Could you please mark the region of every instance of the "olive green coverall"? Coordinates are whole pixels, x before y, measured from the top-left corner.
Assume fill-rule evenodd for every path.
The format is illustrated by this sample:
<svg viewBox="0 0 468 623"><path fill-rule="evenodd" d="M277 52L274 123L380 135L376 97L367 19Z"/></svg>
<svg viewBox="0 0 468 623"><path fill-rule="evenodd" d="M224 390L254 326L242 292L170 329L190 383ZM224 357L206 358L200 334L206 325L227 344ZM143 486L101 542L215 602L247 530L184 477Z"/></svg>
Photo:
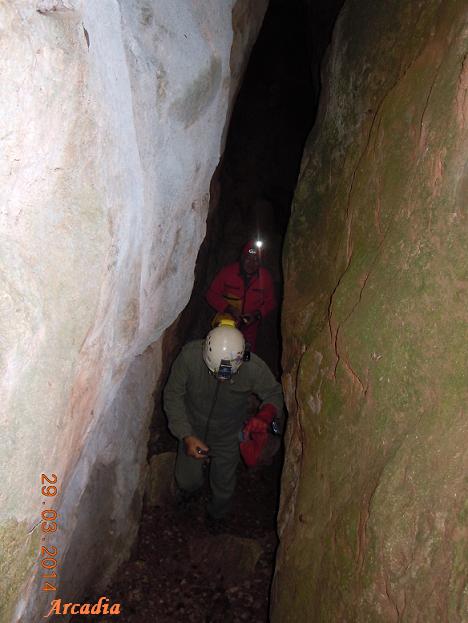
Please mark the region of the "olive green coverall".
<svg viewBox="0 0 468 623"><path fill-rule="evenodd" d="M196 340L185 345L173 364L169 379L164 390L164 406L170 430L179 441L175 472L176 482L182 491L193 492L203 485L203 461L186 456L183 441L184 437L193 435L200 438L210 449L210 482L212 498L207 511L213 518L221 518L227 511L236 485L236 470L239 460L239 434L247 417L248 397L253 393L265 404L273 404L277 409L278 416L282 416L283 400L282 389L265 362L252 352L250 361L242 363L238 371L230 381L219 381L211 374L203 360L203 340ZM211 411L208 433L206 434L207 421Z"/></svg>

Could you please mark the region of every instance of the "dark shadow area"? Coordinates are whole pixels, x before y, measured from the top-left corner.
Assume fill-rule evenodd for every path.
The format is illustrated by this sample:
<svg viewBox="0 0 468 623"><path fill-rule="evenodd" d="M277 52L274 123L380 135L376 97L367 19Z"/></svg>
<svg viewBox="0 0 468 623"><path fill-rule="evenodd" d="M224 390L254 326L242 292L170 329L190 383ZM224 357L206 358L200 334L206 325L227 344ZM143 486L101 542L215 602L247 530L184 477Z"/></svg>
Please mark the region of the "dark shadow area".
<svg viewBox="0 0 468 623"><path fill-rule="evenodd" d="M233 112L224 156L213 179L206 237L198 255L193 293L185 310L165 333L163 347L164 370L155 393L156 401L149 448L151 462L176 450L176 441L168 431L160 397L172 363L184 342L206 336L214 313L205 300L206 290L217 272L225 265L238 259L240 248L250 238L260 236L265 242L264 266L272 273L279 304L282 296L281 252L305 142L315 119L320 89L320 64L342 1L272 0L254 50ZM172 488L156 503L146 503L139 538L132 560L124 565L107 595L122 604L121 623L152 622L165 623L181 621L233 623L239 621L262 623L268 622L268 604L277 538L275 529L282 461L281 449L268 465L250 470L240 463L232 516L225 534L213 537L204 524L204 509L208 494L207 486L187 510L175 507ZM279 379L281 372L280 306L263 320L258 338L257 354L265 360ZM256 553L244 553L254 564L250 572L236 575L234 566L246 563L235 558L243 546L240 541L230 542L231 537L244 540ZM213 556L210 543L217 538L217 548L227 548L222 561ZM92 616L87 620L106 621L106 617ZM171 468L165 475L166 482L172 472Z"/></svg>
<svg viewBox="0 0 468 623"><path fill-rule="evenodd" d="M189 338L203 337L209 328L214 311L204 301L205 292L216 273L225 265L238 259L241 247L248 239L260 237L266 243L263 264L272 274L278 299L282 296L281 252L303 148L314 119L316 102L309 64L306 33L307 9L303 2L293 0L288 2L276 0L271 3L252 54L233 113L224 156L213 184L211 208L207 223L207 235L198 257L193 295L181 319L187 323ZM257 352L278 375L280 371L280 354L279 315L277 310L264 319L260 331Z"/></svg>

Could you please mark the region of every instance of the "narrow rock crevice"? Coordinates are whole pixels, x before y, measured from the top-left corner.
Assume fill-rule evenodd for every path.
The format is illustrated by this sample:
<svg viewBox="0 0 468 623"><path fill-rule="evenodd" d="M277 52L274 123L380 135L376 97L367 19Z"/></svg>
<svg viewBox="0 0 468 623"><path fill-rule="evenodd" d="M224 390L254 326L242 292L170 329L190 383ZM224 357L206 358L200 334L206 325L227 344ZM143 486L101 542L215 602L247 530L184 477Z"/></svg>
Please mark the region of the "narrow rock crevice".
<svg viewBox="0 0 468 623"><path fill-rule="evenodd" d="M121 623L242 623L404 622L461 623L466 619L465 522L466 474L466 232L468 83L466 0L388 0L199 0L188 2L169 0L10 0L0 3L2 61L0 139L3 166L0 241L1 425L3 461L0 473L0 623L36 623L51 611L74 623L108 623L114 612ZM287 412L285 436L269 434L262 465L249 469L239 460L232 513L219 523L208 516L210 469L218 469L217 445L203 435L214 454L187 487L201 485L193 496L181 495L174 481L178 441L169 431L161 399L173 362L185 343L206 337L215 315L205 295L219 269L237 260L246 240L263 240L262 261L271 274L279 306L261 319L255 350L282 383ZM236 412L231 448L236 463L241 429L263 399L252 394ZM181 383L177 392L180 411L185 398ZM210 378L200 355L197 371ZM279 406L279 385L270 380ZM104 611L90 607L105 601Z"/></svg>
<svg viewBox="0 0 468 623"><path fill-rule="evenodd" d="M251 471L240 464L233 513L226 532L216 537L209 533L205 524L205 508L209 493L207 486L189 508L182 511L175 506L174 485L166 486L172 480L176 443L168 432L161 402L161 394L173 360L184 341L205 336L213 313L204 299L205 292L216 271L238 255L240 246L257 233L264 237L270 250L266 265L274 275L279 301L281 297L281 249L304 143L312 123L319 85L313 81L307 49L311 42L306 25L307 14L302 0L272 0L250 62L234 109L225 152L211 184L207 234L197 261L194 290L189 304L165 335L162 350L164 369L159 377L148 457L151 466L145 506L139 540L131 561L122 567L110 592L114 599L126 603L126 613L121 616L122 622L136 623L158 608L158 623L172 622L181 618L190 621L230 621L247 620L260 623L268 621L269 591L277 542L276 520L282 459L281 448L269 465ZM281 374L279 319L277 315L264 323L257 353L267 361L276 374ZM233 558L234 550L245 549L247 559ZM244 566L253 551L257 552L250 566ZM215 544L221 557L215 555L209 543ZM316 51L316 62L320 62L320 54ZM326 45L315 43L323 51ZM296 416L300 422L299 405Z"/></svg>

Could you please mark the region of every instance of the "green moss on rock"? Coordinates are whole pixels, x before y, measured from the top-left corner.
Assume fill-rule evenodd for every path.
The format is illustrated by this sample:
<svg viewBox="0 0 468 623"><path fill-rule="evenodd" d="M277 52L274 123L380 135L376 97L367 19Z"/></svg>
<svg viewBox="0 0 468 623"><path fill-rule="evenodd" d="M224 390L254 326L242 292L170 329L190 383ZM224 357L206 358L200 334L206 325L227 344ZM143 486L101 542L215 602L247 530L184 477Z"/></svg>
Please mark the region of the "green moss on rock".
<svg viewBox="0 0 468 623"><path fill-rule="evenodd" d="M17 599L35 561L39 555L39 532L37 528L28 534L28 527L25 522L19 522L11 520L0 526L0 593L2 597L0 601L0 623L11 623L13 615L13 610Z"/></svg>
<svg viewBox="0 0 468 623"><path fill-rule="evenodd" d="M286 398L297 407L292 418L282 497L289 502L280 513L281 543L273 589L272 623L323 622L383 623L390 622L461 623L467 608L463 598L463 558L466 566L466 521L462 509L466 492L464 452L468 442L464 412L467 400L466 357L467 329L466 300L462 283L466 276L466 224L462 217L467 138L459 108L463 58L466 53L465 6L462 0L415 2L400 0L384 3L348 0L339 19L325 83L321 113L306 148L285 248L284 375L298 380Z"/></svg>

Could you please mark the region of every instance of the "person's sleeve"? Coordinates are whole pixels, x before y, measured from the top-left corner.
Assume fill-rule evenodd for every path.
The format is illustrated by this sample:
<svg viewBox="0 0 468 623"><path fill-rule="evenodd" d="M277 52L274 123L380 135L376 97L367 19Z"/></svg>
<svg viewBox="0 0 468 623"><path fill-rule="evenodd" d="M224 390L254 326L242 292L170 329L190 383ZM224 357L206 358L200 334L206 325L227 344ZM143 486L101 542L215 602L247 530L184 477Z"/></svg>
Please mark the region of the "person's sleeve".
<svg viewBox="0 0 468 623"><path fill-rule="evenodd" d="M276 308L277 304L274 287L273 280L269 272L265 271L263 275L264 287L264 298L262 306L260 310L262 317L264 317Z"/></svg>
<svg viewBox="0 0 468 623"><path fill-rule="evenodd" d="M254 383L253 391L259 398L262 401L259 407L260 412L264 406L271 405L276 409L276 413L275 417L281 418L282 416L284 402L281 384L277 381L268 366L259 357L257 360L257 371Z"/></svg>
<svg viewBox="0 0 468 623"><path fill-rule="evenodd" d="M206 299L210 306L214 308L218 312L224 312L229 305L224 297L225 270L223 268L217 275L212 282L206 294Z"/></svg>
<svg viewBox="0 0 468 623"><path fill-rule="evenodd" d="M176 359L173 364L169 378L163 393L163 398L164 408L168 421L168 425L172 434L180 440L187 436L194 435L189 420L186 406L185 397L187 391L188 371L188 365L183 350Z"/></svg>

